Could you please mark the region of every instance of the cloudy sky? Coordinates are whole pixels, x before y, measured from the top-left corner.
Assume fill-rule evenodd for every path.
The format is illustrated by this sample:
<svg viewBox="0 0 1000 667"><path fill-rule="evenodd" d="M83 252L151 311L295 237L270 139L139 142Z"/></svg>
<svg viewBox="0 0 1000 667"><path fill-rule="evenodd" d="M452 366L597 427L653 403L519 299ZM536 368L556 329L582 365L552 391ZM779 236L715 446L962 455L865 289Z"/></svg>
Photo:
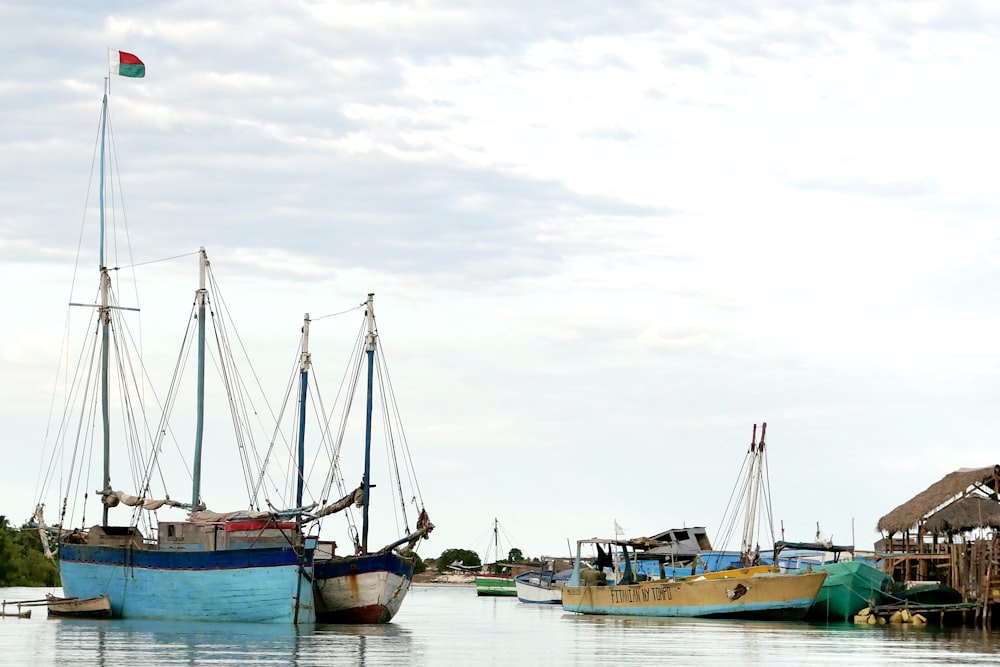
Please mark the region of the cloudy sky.
<svg viewBox="0 0 1000 667"><path fill-rule="evenodd" d="M280 400L303 313L341 312L375 291L379 325L425 501L438 528L420 553L431 557L452 546L483 551L494 516L525 554L566 553L566 540L610 534L616 520L631 537L683 525L704 525L716 537L755 423L767 421L773 518L790 539L812 539L817 525L837 542L872 548L877 519L953 469L998 463L998 212L996 177L1000 9L980 2L814 2L645 2L239 2L39 2L0 7L0 272L7 286L0 345L1 509L15 523L29 517L39 492L36 476L47 438L69 289L79 246L84 300L92 298L96 261L87 240L95 222L91 173L108 47L134 52L147 63L146 79L112 78L112 119L132 257L137 263L207 249L264 378ZM144 279L181 271L179 321L161 332L182 332L197 265L190 258ZM180 342L147 327L167 366ZM171 300L142 282L144 315ZM213 481L217 507L242 477Z"/></svg>

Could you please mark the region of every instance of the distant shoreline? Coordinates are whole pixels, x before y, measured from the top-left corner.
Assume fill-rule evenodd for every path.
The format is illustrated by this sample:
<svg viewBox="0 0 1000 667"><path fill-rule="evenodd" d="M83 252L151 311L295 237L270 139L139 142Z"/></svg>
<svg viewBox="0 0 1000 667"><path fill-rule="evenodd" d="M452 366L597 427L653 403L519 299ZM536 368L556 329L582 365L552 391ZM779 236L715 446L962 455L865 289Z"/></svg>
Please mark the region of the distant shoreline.
<svg viewBox="0 0 1000 667"><path fill-rule="evenodd" d="M414 585L437 586L475 586L475 576L467 574L441 574L434 572L425 572L414 576L412 582Z"/></svg>
<svg viewBox="0 0 1000 667"><path fill-rule="evenodd" d="M450 582L428 581L418 581L414 580L411 586L424 587L469 587L474 588L475 586L474 582Z"/></svg>

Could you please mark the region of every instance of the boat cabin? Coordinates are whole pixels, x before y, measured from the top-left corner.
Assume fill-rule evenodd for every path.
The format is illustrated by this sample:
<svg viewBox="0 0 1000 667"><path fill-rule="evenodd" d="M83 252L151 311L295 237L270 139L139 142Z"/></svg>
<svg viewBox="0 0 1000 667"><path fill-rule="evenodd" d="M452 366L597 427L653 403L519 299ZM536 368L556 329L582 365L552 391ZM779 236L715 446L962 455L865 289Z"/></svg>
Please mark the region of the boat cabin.
<svg viewBox="0 0 1000 667"><path fill-rule="evenodd" d="M64 542L110 547L130 546L134 548L167 551L219 551L237 549L270 548L277 546L302 547L303 540L295 522L277 522L266 520L237 520L224 522L211 522L163 521L158 524L159 540L146 539L136 526L93 526L85 532L74 531L62 537Z"/></svg>
<svg viewBox="0 0 1000 667"><path fill-rule="evenodd" d="M138 528L130 526L105 526L95 525L85 532L75 531L61 538L64 542L112 547L129 546L140 548L145 548L145 540Z"/></svg>
<svg viewBox="0 0 1000 667"><path fill-rule="evenodd" d="M164 550L195 550L220 551L237 549L270 548L278 546L302 546L302 540L295 522L279 522L261 519L239 519L223 522L159 522L159 549Z"/></svg>
<svg viewBox="0 0 1000 667"><path fill-rule="evenodd" d="M652 541L662 544L649 550L650 555L663 556L669 560L682 561L689 561L701 553L711 551L712 546L706 531L705 527L689 527L691 528L670 529L661 533L651 536Z"/></svg>

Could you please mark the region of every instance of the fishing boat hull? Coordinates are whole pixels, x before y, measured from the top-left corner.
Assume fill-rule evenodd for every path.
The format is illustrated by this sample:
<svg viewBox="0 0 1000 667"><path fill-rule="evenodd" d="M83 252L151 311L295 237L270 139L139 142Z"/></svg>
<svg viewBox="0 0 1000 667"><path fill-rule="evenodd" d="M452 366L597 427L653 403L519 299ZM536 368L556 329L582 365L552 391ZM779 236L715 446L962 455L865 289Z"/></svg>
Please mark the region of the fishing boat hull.
<svg viewBox="0 0 1000 667"><path fill-rule="evenodd" d="M943 605L959 603L963 602L962 592L939 582L907 582L901 586L894 586L891 595L900 602L918 605Z"/></svg>
<svg viewBox="0 0 1000 667"><path fill-rule="evenodd" d="M493 596L512 597L517 596L517 592L514 580L512 577L500 575L476 575L475 581L477 596Z"/></svg>
<svg viewBox="0 0 1000 667"><path fill-rule="evenodd" d="M549 570L541 572L534 570L517 575L514 579L516 594L520 602L530 604L561 604L561 590L571 571L567 571L556 574Z"/></svg>
<svg viewBox="0 0 1000 667"><path fill-rule="evenodd" d="M109 595L103 595L91 598L62 598L50 594L46 595L46 603L48 616L87 618L112 618L112 613Z"/></svg>
<svg viewBox="0 0 1000 667"><path fill-rule="evenodd" d="M530 584L523 584L519 582L515 582L516 594L520 602L530 604L551 604L556 605L561 603L561 590L557 587L548 587Z"/></svg>
<svg viewBox="0 0 1000 667"><path fill-rule="evenodd" d="M818 620L850 621L862 609L872 604L877 605L882 604L891 581L889 575L860 561L846 561L812 567L814 572L825 571L828 575L807 615L807 619Z"/></svg>
<svg viewBox="0 0 1000 667"><path fill-rule="evenodd" d="M82 599L104 596L109 597L112 617L160 620L282 623L308 623L316 621L310 577L311 550L303 557L292 547L241 549L218 551L182 550L177 551L64 543L60 545L60 574L65 595Z"/></svg>
<svg viewBox="0 0 1000 667"><path fill-rule="evenodd" d="M390 622L399 609L412 581L414 562L393 552L318 560L314 561L314 585L317 608L316 615L318 622L375 624Z"/></svg>
<svg viewBox="0 0 1000 667"><path fill-rule="evenodd" d="M565 610L581 614L662 617L717 617L765 620L802 620L814 601L828 573L819 572L798 575L774 574L674 581L659 580L612 586L564 586L562 590L562 604Z"/></svg>

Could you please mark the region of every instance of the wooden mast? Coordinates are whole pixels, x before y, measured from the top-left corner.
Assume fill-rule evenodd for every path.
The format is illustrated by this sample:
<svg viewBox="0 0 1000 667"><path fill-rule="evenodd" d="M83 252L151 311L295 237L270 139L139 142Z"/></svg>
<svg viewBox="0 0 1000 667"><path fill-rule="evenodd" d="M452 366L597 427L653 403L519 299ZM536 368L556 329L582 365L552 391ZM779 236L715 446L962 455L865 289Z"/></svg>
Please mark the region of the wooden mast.
<svg viewBox="0 0 1000 667"><path fill-rule="evenodd" d="M199 251L199 288L196 293L197 316L198 322L198 355L195 446L193 469L192 509L197 511L200 501L200 492L204 422L205 351L205 338L206 326L205 319L207 295L206 284L206 275L209 264L205 248L201 247Z"/></svg>
<svg viewBox="0 0 1000 667"><path fill-rule="evenodd" d="M110 279L108 275L105 259L105 189L106 133L108 109L108 96L110 76L105 79L105 90L102 103L101 128L99 199L100 222L99 233L99 262L101 303L99 311L99 317L101 324L101 404L103 443L103 489L105 493L111 491L110 470L110 435L109 390L110 313L109 306ZM108 526L108 504L103 503L102 525Z"/></svg>
<svg viewBox="0 0 1000 667"><path fill-rule="evenodd" d="M308 349L310 317L309 313L305 313L302 331L302 348L300 360L300 403L298 441L297 464L296 508L302 508L303 498L305 443L306 411L306 404L308 385L308 376L311 365L311 354Z"/></svg>
<svg viewBox="0 0 1000 667"><path fill-rule="evenodd" d="M369 293L366 302L366 321L367 325L366 346L366 351L368 363L367 374L366 425L363 487L363 510L362 541L361 545L362 553L368 553L369 508L371 483L370 475L371 465L371 435L372 429L374 357L377 341L373 308L373 293Z"/></svg>

